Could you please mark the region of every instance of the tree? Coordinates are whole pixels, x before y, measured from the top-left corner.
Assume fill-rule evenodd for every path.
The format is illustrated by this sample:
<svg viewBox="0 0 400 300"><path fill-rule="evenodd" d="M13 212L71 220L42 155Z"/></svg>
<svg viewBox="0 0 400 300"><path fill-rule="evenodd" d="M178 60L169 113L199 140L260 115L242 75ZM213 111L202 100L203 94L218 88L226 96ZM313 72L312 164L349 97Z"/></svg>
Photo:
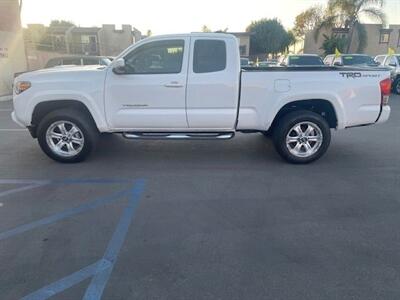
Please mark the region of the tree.
<svg viewBox="0 0 400 300"><path fill-rule="evenodd" d="M366 17L377 21L382 24L386 24L386 16L383 9L384 0L329 0L326 14L324 18L317 28L316 28L314 37L317 42L320 31L324 28L329 28L336 27L347 28L349 31L349 35L346 52L349 52L353 40L354 32L357 31L358 35L358 45L357 52L363 52L367 44L367 35L366 30L363 24L361 24L361 18Z"/></svg>
<svg viewBox="0 0 400 300"><path fill-rule="evenodd" d="M212 32L212 31L207 25L203 25L202 30L200 31L205 32Z"/></svg>
<svg viewBox="0 0 400 300"><path fill-rule="evenodd" d="M69 21L63 20L52 20L50 23L49 27L70 27L75 26L75 24Z"/></svg>
<svg viewBox="0 0 400 300"><path fill-rule="evenodd" d="M293 31L296 37L304 39L306 33L311 31L315 29L318 24L320 24L323 19L324 15L323 7L320 5L316 5L304 11L297 16L296 15L295 24Z"/></svg>
<svg viewBox="0 0 400 300"><path fill-rule="evenodd" d="M251 37L251 46L250 50L251 54L256 54L265 53L266 55L271 54L275 55L276 54L285 51L289 45L290 39L287 32L281 23L276 19L262 19L257 21L253 21L247 28L246 31L252 33Z"/></svg>
<svg viewBox="0 0 400 300"><path fill-rule="evenodd" d="M213 32L211 28L207 27L209 26L203 25L202 30L200 31L208 33ZM228 32L228 28L224 28L226 29L221 29L214 31L214 32L219 33L224 33Z"/></svg>
<svg viewBox="0 0 400 300"><path fill-rule="evenodd" d="M324 50L324 55L334 54L336 49L340 50L338 51L340 52L344 52L347 46L347 39L339 36L338 35L334 35L330 37L323 33L324 41L321 48L320 49Z"/></svg>
<svg viewBox="0 0 400 300"><path fill-rule="evenodd" d="M152 36L152 32L149 28L149 30L147 30L146 36L148 37Z"/></svg>
<svg viewBox="0 0 400 300"><path fill-rule="evenodd" d="M286 38L284 42L284 44L286 48L286 52L289 52L289 47L296 44L297 43L297 39L293 30L289 30L287 33Z"/></svg>

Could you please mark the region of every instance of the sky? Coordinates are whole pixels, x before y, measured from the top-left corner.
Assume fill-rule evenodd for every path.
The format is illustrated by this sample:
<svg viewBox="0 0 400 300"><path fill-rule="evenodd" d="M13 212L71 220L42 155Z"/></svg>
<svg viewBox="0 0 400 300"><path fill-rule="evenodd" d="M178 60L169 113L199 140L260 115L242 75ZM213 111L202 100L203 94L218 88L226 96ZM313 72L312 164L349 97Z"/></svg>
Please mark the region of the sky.
<svg viewBox="0 0 400 300"><path fill-rule="evenodd" d="M251 21L263 18L278 18L287 29L293 27L295 17L302 11L315 4L325 4L328 0L247 0L243 1L225 0L204 0L200 1L184 0L144 0L138 1L128 0L23 0L22 20L23 25L35 23L49 24L52 19L62 19L70 21L80 26L101 26L101 24L115 24L119 26L123 24L130 24L144 33L150 29L153 34L180 33L200 31L204 24L213 30L223 29L227 28L231 31L244 31ZM390 24L400 24L400 0L386 0L385 10Z"/></svg>

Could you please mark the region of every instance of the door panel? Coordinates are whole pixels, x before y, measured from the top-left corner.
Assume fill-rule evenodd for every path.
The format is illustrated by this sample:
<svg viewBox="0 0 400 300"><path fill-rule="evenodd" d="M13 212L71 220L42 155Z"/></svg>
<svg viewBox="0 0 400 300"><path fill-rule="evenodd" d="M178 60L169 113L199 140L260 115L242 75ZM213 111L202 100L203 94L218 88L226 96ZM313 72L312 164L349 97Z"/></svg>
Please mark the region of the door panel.
<svg viewBox="0 0 400 300"><path fill-rule="evenodd" d="M105 87L105 101L107 121L112 129L173 129L187 128L186 111L186 84L189 46L190 42L189 37L175 40L159 40L142 44L135 48L124 57L126 66L126 74L120 75L114 73L110 67L108 71Z"/></svg>
<svg viewBox="0 0 400 300"><path fill-rule="evenodd" d="M238 46L235 40L227 40L208 38L206 39L200 38L192 38L191 47L191 52L193 56L192 62L190 62L187 87L187 115L189 127L195 129L225 130L234 128L237 114L240 66L238 50Z"/></svg>

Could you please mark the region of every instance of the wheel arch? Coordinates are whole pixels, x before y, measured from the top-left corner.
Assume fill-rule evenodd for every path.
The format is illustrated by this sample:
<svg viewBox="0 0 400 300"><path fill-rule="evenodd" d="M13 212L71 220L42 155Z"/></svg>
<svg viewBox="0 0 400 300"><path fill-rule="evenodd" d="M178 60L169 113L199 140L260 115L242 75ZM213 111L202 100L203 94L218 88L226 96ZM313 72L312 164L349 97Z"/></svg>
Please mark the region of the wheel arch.
<svg viewBox="0 0 400 300"><path fill-rule="evenodd" d="M308 99L306 100L302 100L292 101L286 104L280 108L273 121L270 126L270 130L273 130L278 123L280 119L281 119L287 114L291 112L303 110L311 111L320 114L328 123L330 128L338 128L339 122L338 115L334 105L329 100L321 99Z"/></svg>
<svg viewBox="0 0 400 300"><path fill-rule="evenodd" d="M82 101L77 100L73 100L50 100L37 103L34 108L32 112L30 131L31 135L35 138L37 137L37 127L42 119L49 113L56 110L61 109L68 108L75 109L83 113L94 123L98 129L99 127L99 123L101 123L98 119L97 122L93 114L89 109Z"/></svg>

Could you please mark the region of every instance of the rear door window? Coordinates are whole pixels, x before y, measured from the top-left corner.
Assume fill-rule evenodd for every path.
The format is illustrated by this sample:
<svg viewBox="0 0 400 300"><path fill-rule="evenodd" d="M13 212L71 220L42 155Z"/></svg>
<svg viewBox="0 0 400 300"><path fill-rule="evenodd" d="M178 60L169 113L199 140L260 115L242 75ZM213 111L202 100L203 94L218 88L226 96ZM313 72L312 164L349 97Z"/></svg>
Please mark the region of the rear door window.
<svg viewBox="0 0 400 300"><path fill-rule="evenodd" d="M193 69L194 73L206 73L222 71L226 68L226 45L224 41L220 40L205 40L196 40L194 45L193 62Z"/></svg>

